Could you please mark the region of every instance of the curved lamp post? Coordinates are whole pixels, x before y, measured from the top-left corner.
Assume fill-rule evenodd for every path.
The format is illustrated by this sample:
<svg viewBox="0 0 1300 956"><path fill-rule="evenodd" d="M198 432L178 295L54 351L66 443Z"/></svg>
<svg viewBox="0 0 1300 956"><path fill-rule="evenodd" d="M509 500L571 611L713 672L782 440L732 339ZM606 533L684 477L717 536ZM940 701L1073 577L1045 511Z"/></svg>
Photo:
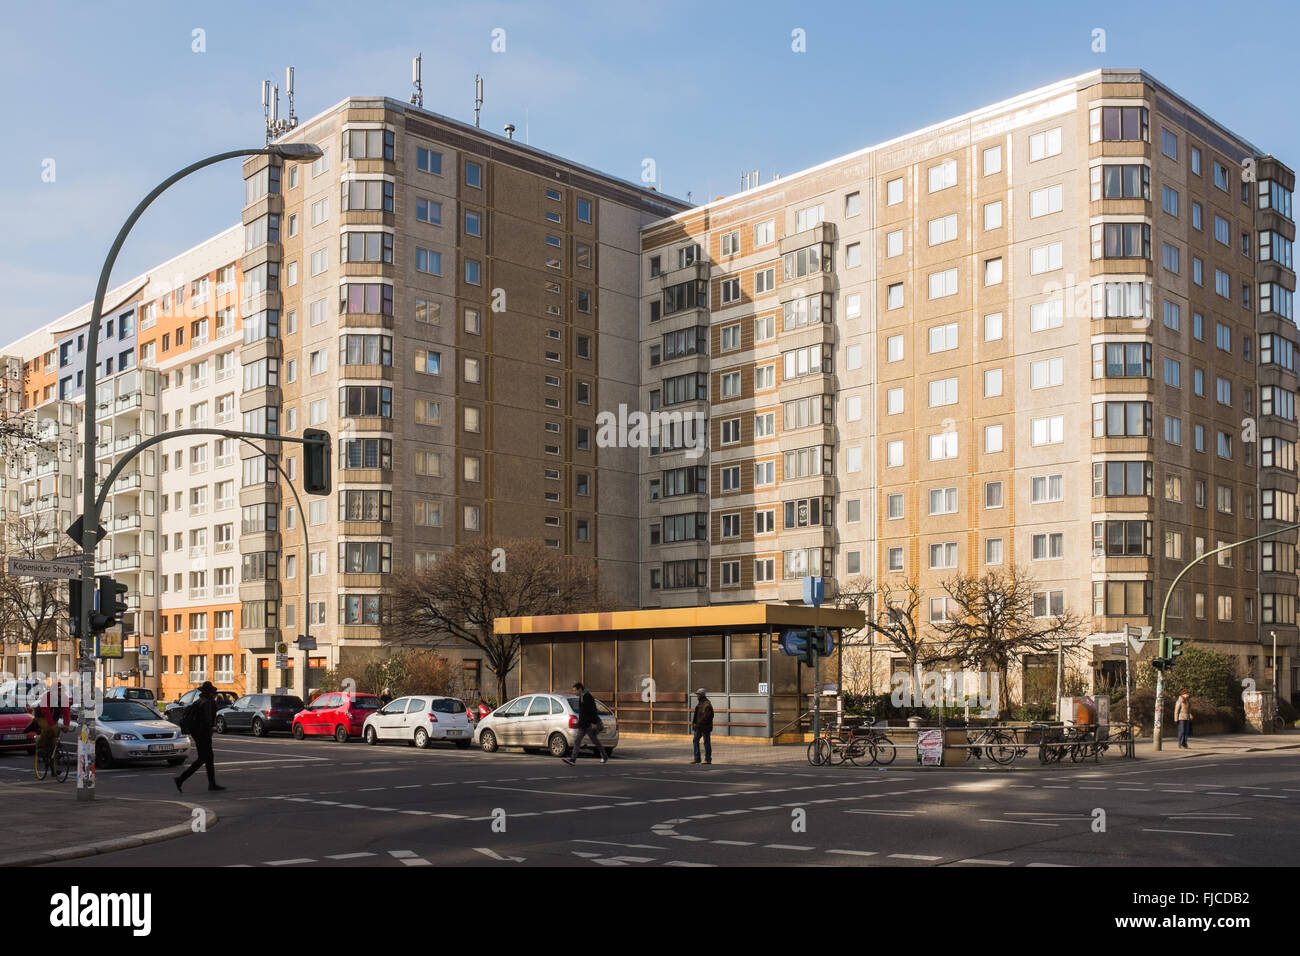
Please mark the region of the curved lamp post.
<svg viewBox="0 0 1300 956"><path fill-rule="evenodd" d="M87 766L90 759L86 701L94 697L94 666L86 653L95 588L94 553L98 539L99 513L95 493L95 396L97 380L97 347L104 301L112 269L129 232L144 212L161 193L180 180L201 169L233 158L268 155L295 162L313 161L323 156L323 151L312 143L286 143L221 152L189 165L161 182L138 204L124 223L111 246L100 273L88 326L84 375L83 496L82 521L81 614L78 622L78 636L81 642L79 665L82 675L83 705L81 709L82 742L78 749L77 798L91 801L94 797L94 776Z"/></svg>

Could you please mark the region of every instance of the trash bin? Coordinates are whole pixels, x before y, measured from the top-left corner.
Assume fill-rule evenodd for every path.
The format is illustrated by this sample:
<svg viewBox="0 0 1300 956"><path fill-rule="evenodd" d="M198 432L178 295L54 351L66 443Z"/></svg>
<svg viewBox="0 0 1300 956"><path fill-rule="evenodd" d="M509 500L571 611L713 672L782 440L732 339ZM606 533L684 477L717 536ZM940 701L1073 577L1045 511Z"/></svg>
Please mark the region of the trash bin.
<svg viewBox="0 0 1300 956"><path fill-rule="evenodd" d="M923 718L916 716L912 716L907 718L909 729L918 729L922 726Z"/></svg>

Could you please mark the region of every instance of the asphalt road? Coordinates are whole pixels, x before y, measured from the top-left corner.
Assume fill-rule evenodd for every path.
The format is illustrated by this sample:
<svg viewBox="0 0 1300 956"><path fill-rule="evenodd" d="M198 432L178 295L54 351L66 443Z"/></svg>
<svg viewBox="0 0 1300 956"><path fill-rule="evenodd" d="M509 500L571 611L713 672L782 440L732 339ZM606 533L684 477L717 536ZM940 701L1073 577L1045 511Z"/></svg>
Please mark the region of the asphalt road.
<svg viewBox="0 0 1300 956"><path fill-rule="evenodd" d="M217 737L218 780L231 789L211 794L201 773L189 780L185 798L217 810L221 821L205 834L63 864L74 868L129 866L380 866L475 865L505 867L540 865L662 866L842 865L1019 867L1023 866L1156 865L1167 866L1292 865L1300 845L1300 762L1292 752L1039 768L1028 762L1011 769L809 767L795 749L731 748L726 763L692 766L682 745L625 740L607 765L584 757L575 768L545 755L389 745ZM126 796L175 796L171 767L101 770L97 783L104 792Z"/></svg>

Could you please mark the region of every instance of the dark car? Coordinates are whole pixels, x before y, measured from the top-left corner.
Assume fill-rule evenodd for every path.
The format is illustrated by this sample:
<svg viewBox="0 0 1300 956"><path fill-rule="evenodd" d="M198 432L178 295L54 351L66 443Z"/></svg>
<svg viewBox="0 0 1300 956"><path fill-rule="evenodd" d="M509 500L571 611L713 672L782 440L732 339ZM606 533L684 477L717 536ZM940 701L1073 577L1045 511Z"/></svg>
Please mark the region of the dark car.
<svg viewBox="0 0 1300 956"><path fill-rule="evenodd" d="M251 694L241 697L228 707L218 710L215 727L216 732L222 734L230 732L248 732L259 737L274 731L290 732L294 715L303 709L303 701L297 696L262 694Z"/></svg>
<svg viewBox="0 0 1300 956"><path fill-rule="evenodd" d="M185 709L199 697L200 689L195 688L182 695L175 701L167 705L164 714L165 718L175 724L179 724L181 716ZM232 692L219 690L216 694L216 704L218 711L231 706L236 700L236 695Z"/></svg>

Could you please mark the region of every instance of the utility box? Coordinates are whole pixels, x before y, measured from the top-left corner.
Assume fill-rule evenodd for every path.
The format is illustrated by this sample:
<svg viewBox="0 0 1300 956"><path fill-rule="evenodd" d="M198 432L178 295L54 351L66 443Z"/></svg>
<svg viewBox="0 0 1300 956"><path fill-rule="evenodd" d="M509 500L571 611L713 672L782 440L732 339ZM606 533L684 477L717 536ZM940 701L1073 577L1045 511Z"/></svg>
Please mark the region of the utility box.
<svg viewBox="0 0 1300 956"><path fill-rule="evenodd" d="M1108 726L1110 722L1109 709L1110 699L1103 695L1082 697L1064 697L1060 699L1060 718L1066 726Z"/></svg>

